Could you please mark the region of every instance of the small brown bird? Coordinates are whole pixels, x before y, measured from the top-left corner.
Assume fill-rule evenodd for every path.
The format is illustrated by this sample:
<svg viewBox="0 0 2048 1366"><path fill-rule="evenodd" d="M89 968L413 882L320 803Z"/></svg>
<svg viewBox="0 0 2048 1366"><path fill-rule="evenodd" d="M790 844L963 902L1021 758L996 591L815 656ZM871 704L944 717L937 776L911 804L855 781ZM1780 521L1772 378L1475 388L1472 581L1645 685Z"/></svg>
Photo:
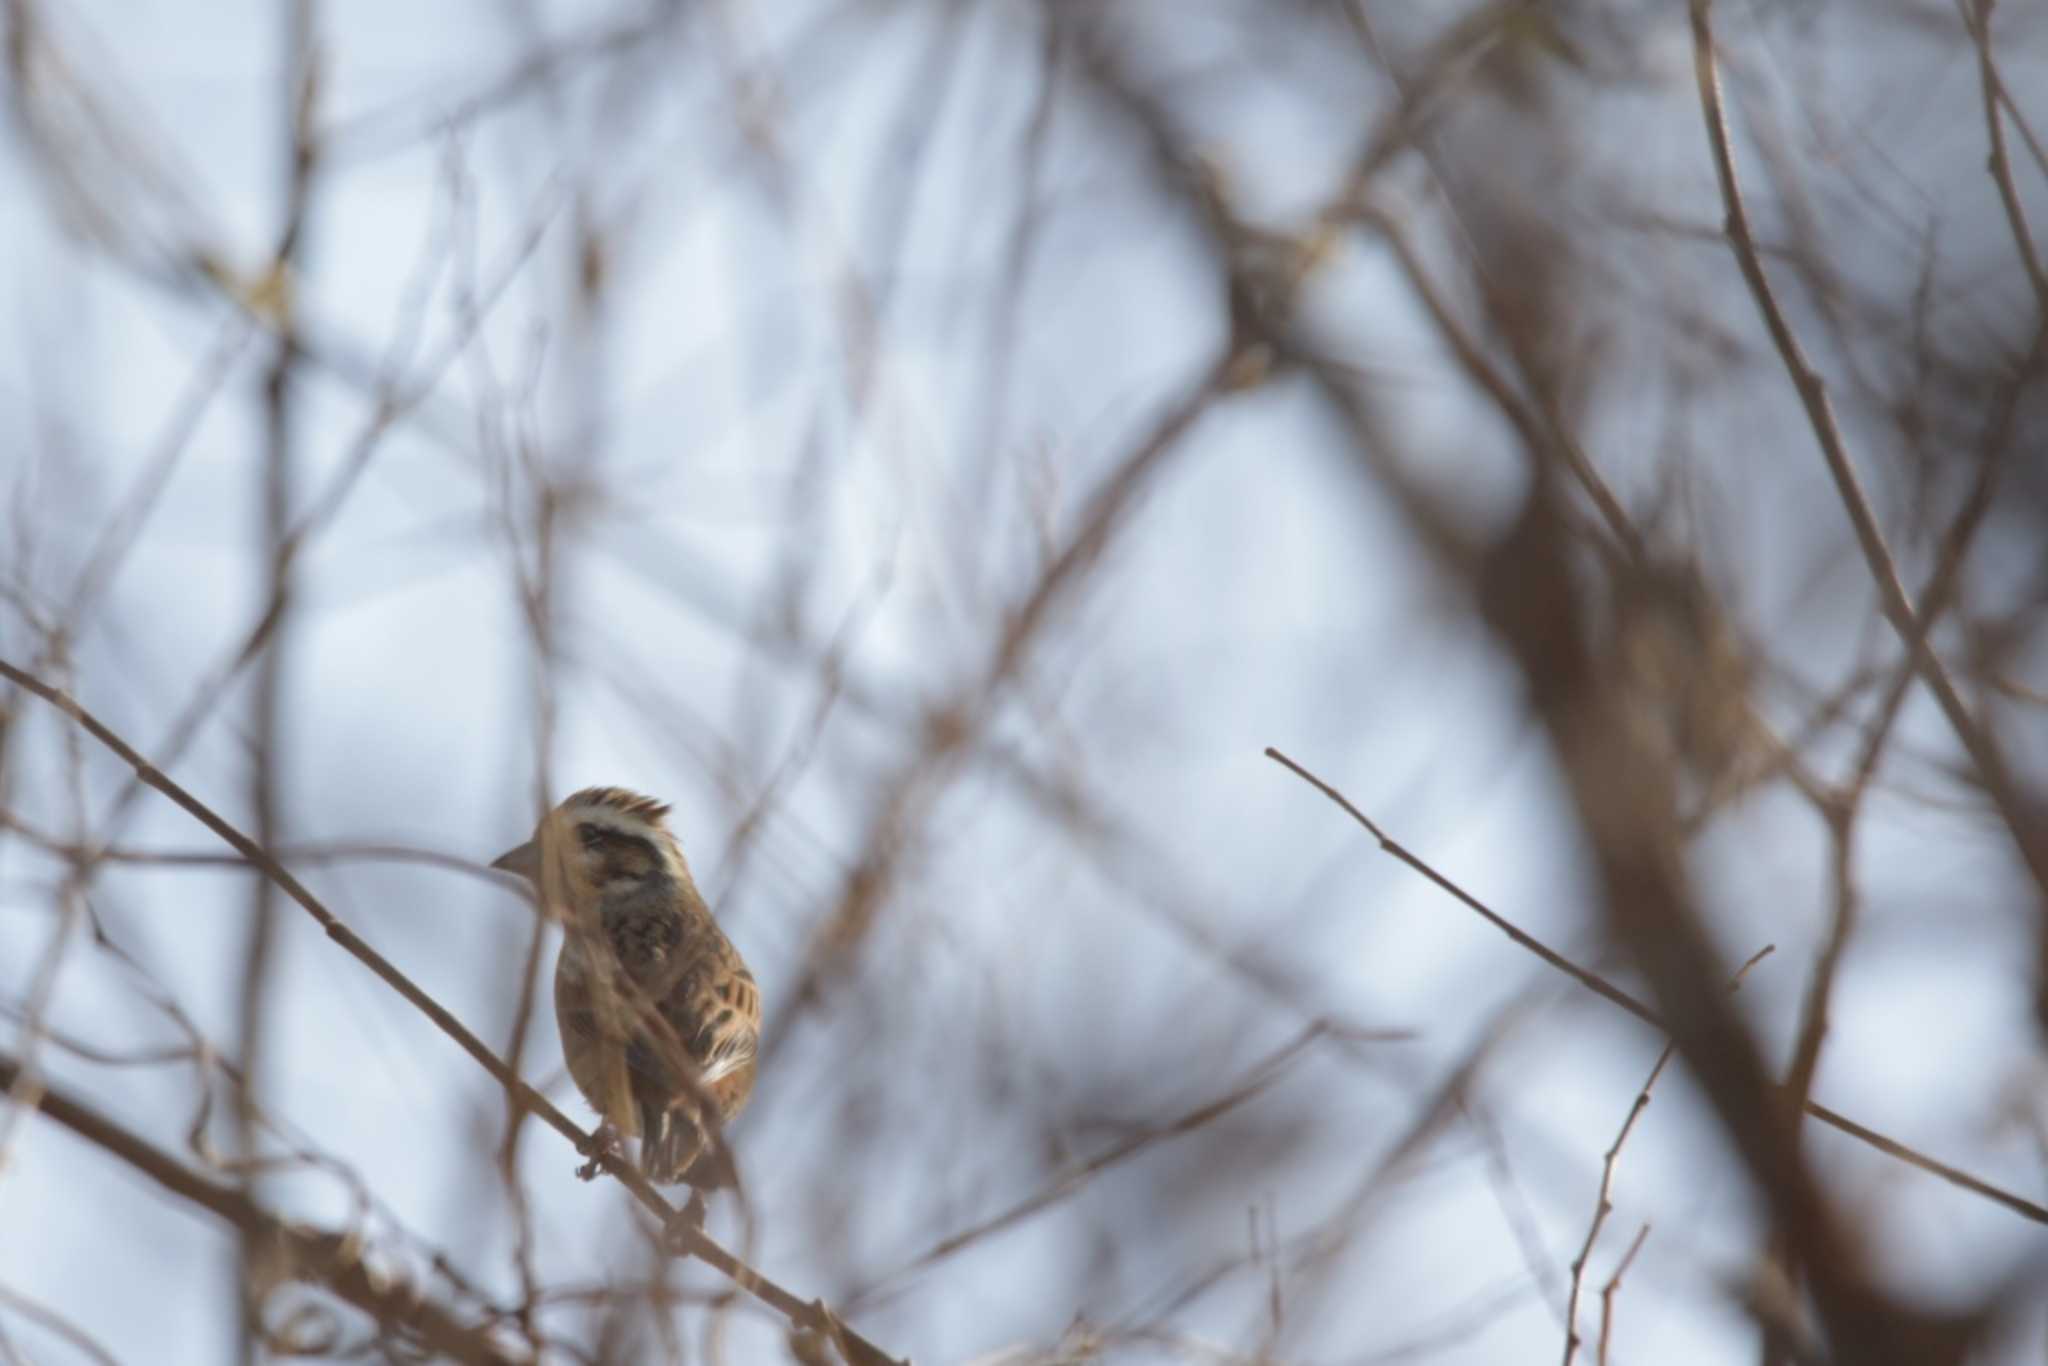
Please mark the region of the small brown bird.
<svg viewBox="0 0 2048 1366"><path fill-rule="evenodd" d="M666 825L667 805L623 789L605 787L576 792L545 817L532 838L491 864L534 881L545 910L565 922L567 936L557 962L554 1000L567 1069L610 1133L641 1138L641 1168L650 1181L709 1190L733 1184L734 1174L724 1143L713 1136L740 1113L753 1089L761 1014L757 984L697 890L676 838ZM707 1104L717 1112L707 1125Z"/></svg>

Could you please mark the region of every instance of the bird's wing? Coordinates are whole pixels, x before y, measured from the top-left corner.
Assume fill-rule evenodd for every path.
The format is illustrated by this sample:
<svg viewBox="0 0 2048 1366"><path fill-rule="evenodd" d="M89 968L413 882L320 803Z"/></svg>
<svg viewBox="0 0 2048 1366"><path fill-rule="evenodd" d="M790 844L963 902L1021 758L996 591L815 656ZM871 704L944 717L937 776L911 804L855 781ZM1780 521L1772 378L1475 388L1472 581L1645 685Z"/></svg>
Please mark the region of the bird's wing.
<svg viewBox="0 0 2048 1366"><path fill-rule="evenodd" d="M675 991L659 1001L648 1003L660 1021L647 1020L628 1042L625 1059L639 1086L660 1095L676 1090L674 1043L678 1041L700 1084L709 1085L740 1072L757 1057L760 1022L759 992L749 972L741 965L724 961L707 973L686 973Z"/></svg>
<svg viewBox="0 0 2048 1366"><path fill-rule="evenodd" d="M703 1056L701 1078L707 1084L720 1080L755 1059L757 1053L758 1031L750 1027L745 1029L726 1029L719 1032Z"/></svg>
<svg viewBox="0 0 2048 1366"><path fill-rule="evenodd" d="M687 1021L679 1021L693 1058L699 1066L701 1078L707 1085L736 1071L757 1057L760 1021L759 992L749 971L733 962L717 973L688 1006Z"/></svg>

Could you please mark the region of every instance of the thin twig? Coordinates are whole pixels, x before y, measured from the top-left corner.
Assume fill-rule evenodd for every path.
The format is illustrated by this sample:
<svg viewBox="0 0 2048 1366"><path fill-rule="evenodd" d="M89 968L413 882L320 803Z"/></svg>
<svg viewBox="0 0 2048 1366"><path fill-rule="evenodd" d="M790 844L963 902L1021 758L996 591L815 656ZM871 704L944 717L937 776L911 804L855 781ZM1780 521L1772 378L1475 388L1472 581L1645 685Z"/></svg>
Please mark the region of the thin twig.
<svg viewBox="0 0 2048 1366"><path fill-rule="evenodd" d="M1650 1231L1650 1223L1641 1226L1615 1270L1601 1290L1601 1327L1596 1359L1599 1366L1607 1366L1609 1344L1611 1340L1614 1300L1625 1274L1629 1270L1642 1247Z"/></svg>
<svg viewBox="0 0 2048 1366"><path fill-rule="evenodd" d="M1957 9L1977 49L1981 90L1990 151L1988 169L1996 186L2020 260L2035 293L2040 317L2048 320L2048 273L2044 273L2030 230L2008 156L2000 105L2010 101L1992 52L1990 29L1995 0L1957 0ZM2015 122L2025 127L2015 108Z"/></svg>
<svg viewBox="0 0 2048 1366"><path fill-rule="evenodd" d="M1001 1232L1078 1193L1095 1176L1165 1141L1200 1129L1265 1091L1284 1074L1286 1068L1325 1032L1319 1025L1313 1025L1248 1069L1244 1079L1228 1091L1161 1124L1149 1125L1090 1157L1072 1163L1054 1174L1040 1190L994 1215L947 1236L876 1284L877 1288L900 1281L988 1237Z"/></svg>
<svg viewBox="0 0 2048 1366"><path fill-rule="evenodd" d="M1295 773L1347 813L1377 840L1381 849L1423 875L1541 960L1648 1024L1662 1029L1662 1022L1652 1009L1595 972L1581 967L1508 921L1392 838L1337 790L1276 748L1268 746L1264 755Z"/></svg>
<svg viewBox="0 0 2048 1366"><path fill-rule="evenodd" d="M1653 1089L1677 1051L1675 1042L1666 1042L1636 1097L1604 1158L1593 1216L1579 1252L1571 1265L1571 1278L1566 1313L1567 1328L1563 1364L1570 1366L1580 1342L1576 1324L1585 1268L1602 1226L1612 1210L1611 1195L1613 1179L1621 1150L1651 1099ZM1729 984L1729 991L1737 989L1750 970L1775 950L1773 945L1765 945L1739 968ZM1607 1304L1603 1295L1601 1360L1605 1357L1604 1347L1607 1323ZM1631 1260L1643 1236L1642 1232L1623 1259L1622 1268ZM1609 1286L1620 1280L1619 1268Z"/></svg>
<svg viewBox="0 0 2048 1366"><path fill-rule="evenodd" d="M1309 783L1369 831L1387 852L1425 876L1545 962L1661 1032L1667 1032L1660 1016L1644 1003L1538 941L1484 905L1450 879L1389 837L1337 790L1276 749L1269 747L1264 753ZM1809 1115L1878 1150L1960 1188L1992 1201L2033 1222L2048 1224L2047 1208L1932 1158L1809 1099L1804 1108Z"/></svg>

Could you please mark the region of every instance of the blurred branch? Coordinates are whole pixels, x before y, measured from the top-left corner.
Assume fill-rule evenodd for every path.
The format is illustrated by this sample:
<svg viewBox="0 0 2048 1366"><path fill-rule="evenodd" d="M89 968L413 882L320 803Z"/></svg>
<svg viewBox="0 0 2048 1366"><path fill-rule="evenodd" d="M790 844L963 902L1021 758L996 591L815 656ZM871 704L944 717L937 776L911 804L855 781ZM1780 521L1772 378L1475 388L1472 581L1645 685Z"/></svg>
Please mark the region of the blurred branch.
<svg viewBox="0 0 2048 1366"><path fill-rule="evenodd" d="M1289 1300L1297 1320L1312 1312L1318 1301L1335 1298L1334 1289L1341 1284L1341 1255L1367 1227L1364 1217L1400 1173L1411 1171L1427 1147L1461 1120L1469 1123L1475 1107L1474 1093L1481 1072L1533 1008L1537 998L1533 992L1523 991L1511 996L1474 1027L1471 1038L1454 1064L1419 1100L1405 1127L1363 1171L1342 1199L1324 1201L1322 1215L1299 1239L1301 1250L1295 1262L1297 1278Z"/></svg>
<svg viewBox="0 0 2048 1366"><path fill-rule="evenodd" d="M1821 796L1818 804L1830 837L1833 905L1828 928L1813 972L1787 1075L1787 1093L1798 1104L1807 1105L1828 1026L1832 992L1849 940L1856 928L1858 901L1852 855L1855 830L1864 795L1893 736L1893 728L1916 671L1910 655L1898 666L1867 730L1851 774L1845 782ZM1989 507L2005 444L2001 438L1979 465L1973 488L1944 537L1935 571L1919 602L1922 630L1929 630L1950 604L1965 556ZM2016 390L2004 415L1993 422L2001 429L2017 399Z"/></svg>
<svg viewBox="0 0 2048 1366"><path fill-rule="evenodd" d="M56 1000L58 982L78 930L92 919L86 891L89 865L81 861L66 869L56 893L57 918L35 963L25 997L20 1055L22 1064L17 1080L5 1090L11 1106L0 1118L0 1173L8 1169L23 1117L36 1098L40 1082L39 1054ZM86 823L85 760L76 731L66 728L63 749L63 786L74 829L83 830ZM68 674L71 664L68 649L59 631L46 640L45 656Z"/></svg>
<svg viewBox="0 0 2048 1366"><path fill-rule="evenodd" d="M1887 1294L1876 1281L1867 1247L1851 1235L1805 1159L1794 1110L1771 1079L1760 1044L1722 993L1717 951L1693 898L1679 841L1676 769L1624 720L1616 685L1599 667L1570 568L1571 539L1550 466L1538 460L1521 512L1488 553L1477 588L1484 619L1519 666L1530 709L1550 740L1597 875L1602 920L1649 980L1674 1039L1720 1121L1723 1132L1780 1229L1832 1350L1852 1361L1906 1365L1959 1362L1988 1326L1996 1302L1988 1299L1959 1313L1929 1314Z"/></svg>
<svg viewBox="0 0 2048 1366"><path fill-rule="evenodd" d="M2007 91L1992 52L1990 26L1996 0L1957 0L1957 9L1976 46L1980 77L1990 153L1988 170L1996 186L2019 257L2036 296L2038 317L2048 321L2048 281L2032 238L2007 151L2000 105L2006 106L2032 146L2034 140L2025 119Z"/></svg>
<svg viewBox="0 0 2048 1366"><path fill-rule="evenodd" d="M106 518L78 576L61 616L66 631L76 637L112 583L127 554L142 542L142 530L160 503L184 455L191 449L193 438L235 369L235 363L258 330L247 316L235 316L222 324L217 338L196 367L151 455L146 459L123 501Z"/></svg>
<svg viewBox="0 0 2048 1366"><path fill-rule="evenodd" d="M39 1324L68 1343L82 1356L102 1366L117 1366L116 1358L82 1329L48 1307L0 1286L0 1304L27 1319ZM5 1333L0 1331L0 1350L11 1362L19 1359Z"/></svg>
<svg viewBox="0 0 2048 1366"><path fill-rule="evenodd" d="M557 83L585 64L627 58L643 45L672 31L680 7L669 0L653 0L642 12L595 25L582 32L562 35L534 49L505 71L479 83L455 98L440 87L336 120L321 130L321 138L333 147L337 159L347 162L368 161L411 150L416 141L440 131L466 129L488 114L508 108L535 91Z"/></svg>
<svg viewBox="0 0 2048 1366"><path fill-rule="evenodd" d="M1077 528L1011 611L974 678L927 712L922 744L900 765L871 804L874 814L858 845L863 852L849 874L830 919L817 932L785 1006L763 1034L771 1044L785 1037L793 1022L816 1003L825 977L844 966L845 957L866 935L887 894L911 836L953 762L972 749L991 720L1005 688L1023 664L1042 631L1087 577L1132 503L1210 407L1229 392L1244 353L1235 338L1099 483L1083 508Z"/></svg>
<svg viewBox="0 0 2048 1366"><path fill-rule="evenodd" d="M293 0L282 11L282 116L277 122L284 136L282 220L268 269L276 301L270 361L261 378L263 437L259 500L266 553L258 588L277 606L269 616L273 642L260 661L252 696L252 761L247 770L256 844L275 847L282 835L281 795L290 767L283 739L291 607L296 597L288 528L303 451L298 439L299 331L294 301L319 172L320 148L312 129L322 86L315 0ZM270 1005L275 984L272 957L280 909L275 884L261 879L253 884L238 973L240 985L236 1038L245 1083L236 1092L234 1115L239 1158L246 1162L256 1155L258 1092L264 1081ZM243 1295L257 1294L267 1245L245 1228L240 1248ZM240 1324L240 1360L251 1364L258 1360L260 1327L253 1303ZM245 1173L244 1194L255 1196L254 1171Z"/></svg>
<svg viewBox="0 0 2048 1366"><path fill-rule="evenodd" d="M236 1187L208 1181L159 1149L46 1083L34 1109L118 1159L171 1193L231 1223L254 1254L262 1274L275 1280L307 1280L323 1285L391 1330L410 1334L437 1353L463 1363L516 1363L525 1361L491 1340L487 1332L461 1323L411 1285L370 1267L354 1235L316 1232L272 1216ZM22 1073L18 1059L0 1053L0 1086L12 1086Z"/></svg>
<svg viewBox="0 0 2048 1366"><path fill-rule="evenodd" d="M56 707L130 767L142 783L159 791L260 869L319 924L328 937L387 984L481 1065L516 1101L548 1124L627 1188L637 1202L660 1221L666 1241L717 1270L789 1320L794 1328L818 1332L849 1345L851 1366L872 1366L894 1360L842 1323L820 1302L806 1302L730 1254L668 1202L633 1165L582 1129L508 1067L448 1011L339 920L275 858L158 769L68 695L1 659L0 676Z"/></svg>
<svg viewBox="0 0 2048 1366"><path fill-rule="evenodd" d="M10 811L0 808L0 828L19 834L26 843L64 860L95 860L106 863L179 868L244 868L260 872L262 866L238 853L196 849L157 849L116 845L104 846L61 840L35 827ZM355 862L383 862L431 867L469 876L494 886L516 887L514 877L469 859L430 849L370 843L287 844L268 850L270 856L283 863L335 864Z"/></svg>
<svg viewBox="0 0 2048 1366"><path fill-rule="evenodd" d="M1337 790L1279 751L1269 747L1266 754L1317 789L1371 833L1384 851L1410 866L1552 967L1661 1032L1670 1033L1657 1011L1592 971L1572 962L1484 905L1457 884L1387 835ZM1806 1113L1886 1154L2009 1209L2032 1222L2048 1224L2047 1208L1932 1158L1810 1100L1805 1105Z"/></svg>
<svg viewBox="0 0 2048 1366"><path fill-rule="evenodd" d="M1042 1189L998 1213L943 1238L921 1254L855 1296L855 1302L866 1302L890 1286L984 1239L1008 1229L1051 1206L1080 1192L1094 1176L1164 1142L1198 1130L1260 1094L1283 1076L1290 1064L1325 1032L1320 1025L1312 1025L1295 1038L1248 1068L1243 1079L1222 1095L1163 1122L1146 1125L1093 1156L1074 1161L1052 1176Z"/></svg>
<svg viewBox="0 0 2048 1366"><path fill-rule="evenodd" d="M307 499L308 508L271 549L269 592L246 632L211 666L173 720L162 746L161 762L176 763L217 707L233 694L232 685L270 647L291 603L286 590L294 565L317 536L338 518L394 426L430 398L444 375L478 338L493 308L508 293L537 246L552 215L552 207L538 215L481 288L465 301L449 337L414 368L411 378L401 373L417 342L413 326L401 326L372 376L363 377L333 357L325 357L305 331L293 331L295 365L322 363L330 374L366 389L371 408L328 482ZM141 790L140 783L129 783L116 795L102 821L111 830ZM271 328L276 318L251 314L251 319ZM296 329L305 326L298 314L291 314Z"/></svg>
<svg viewBox="0 0 2048 1366"><path fill-rule="evenodd" d="M2010 830L2024 862L2040 891L2048 896L2048 840L2043 837L2037 809L2021 790L1991 732L1969 711L1945 666L1926 638L1927 627L1908 600L1894 562L1850 457L1821 377L1809 361L1765 275L1736 172L1723 102L1710 17L1711 0L1691 0L1691 18L1699 96L1727 219L1726 234L1733 255L1802 404L1878 592L1881 607L1974 763L1991 799Z"/></svg>
<svg viewBox="0 0 2048 1366"><path fill-rule="evenodd" d="M1531 383L1520 392L1488 359L1483 345L1459 321L1443 291L1435 284L1399 217L1372 203L1373 183L1391 155L1412 141L1445 198L1456 201L1455 183L1437 155L1425 124L1399 115L1388 120L1331 205L1332 223L1354 218L1379 233L1393 250L1403 273L1465 373L1486 393L1531 451L1554 452L1585 491L1620 550L1634 562L1646 559L1646 544L1620 502L1558 410L1553 386ZM1420 79L1406 80L1380 42L1363 0L1350 0L1344 11L1365 46L1401 93L1404 114L1453 78L1461 78L1467 63L1506 40L1527 12L1512 4L1490 5L1453 29L1449 38L1424 62ZM1496 327L1526 381L1533 369L1522 328Z"/></svg>

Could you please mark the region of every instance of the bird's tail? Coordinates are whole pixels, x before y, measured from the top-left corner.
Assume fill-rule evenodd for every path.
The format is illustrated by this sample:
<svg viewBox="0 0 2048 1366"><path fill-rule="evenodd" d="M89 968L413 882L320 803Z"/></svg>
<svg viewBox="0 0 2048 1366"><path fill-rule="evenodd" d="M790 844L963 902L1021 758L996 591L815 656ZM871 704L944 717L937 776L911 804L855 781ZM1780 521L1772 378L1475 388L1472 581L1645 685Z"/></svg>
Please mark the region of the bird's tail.
<svg viewBox="0 0 2048 1366"><path fill-rule="evenodd" d="M705 1134L693 1116L682 1106L644 1103L641 1112L642 1125L641 1168L647 1179L658 1184L673 1184L683 1181L705 1145Z"/></svg>
<svg viewBox="0 0 2048 1366"><path fill-rule="evenodd" d="M734 1187L738 1183L729 1152L723 1143L713 1142L687 1105L660 1106L648 1104L642 1106L641 1168L649 1181L659 1184L686 1184L702 1191Z"/></svg>

